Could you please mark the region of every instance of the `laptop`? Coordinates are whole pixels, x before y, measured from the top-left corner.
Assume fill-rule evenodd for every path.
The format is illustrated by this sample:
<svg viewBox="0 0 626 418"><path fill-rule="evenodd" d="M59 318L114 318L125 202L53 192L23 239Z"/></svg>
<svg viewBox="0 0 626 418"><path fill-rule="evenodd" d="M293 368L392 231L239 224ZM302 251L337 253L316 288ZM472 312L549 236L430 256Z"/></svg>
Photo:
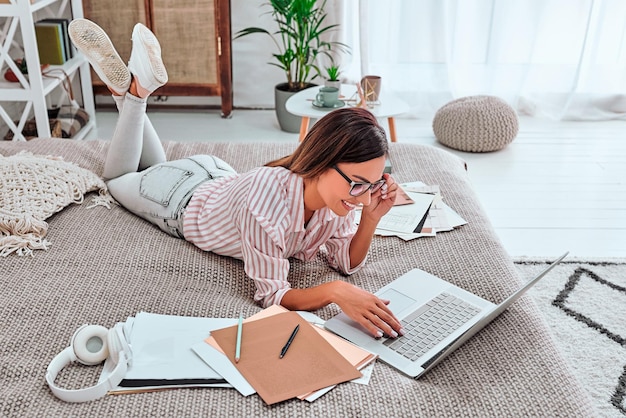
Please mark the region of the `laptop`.
<svg viewBox="0 0 626 418"><path fill-rule="evenodd" d="M336 334L377 355L384 361L410 377L419 378L497 317L568 255L567 251L543 271L499 304L495 304L420 269L414 269L399 277L379 290L376 295L382 299L390 300L389 308L403 324L405 335L397 338L373 338L368 331L342 312L325 322L325 328Z"/></svg>

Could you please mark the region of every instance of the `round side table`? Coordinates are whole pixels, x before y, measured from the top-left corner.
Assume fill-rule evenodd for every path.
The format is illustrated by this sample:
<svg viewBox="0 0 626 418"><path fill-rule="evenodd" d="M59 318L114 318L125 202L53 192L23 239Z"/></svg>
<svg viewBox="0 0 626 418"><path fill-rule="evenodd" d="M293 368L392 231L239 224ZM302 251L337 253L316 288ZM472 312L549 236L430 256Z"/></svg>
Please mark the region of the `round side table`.
<svg viewBox="0 0 626 418"><path fill-rule="evenodd" d="M313 101L321 86L316 86L301 91L295 94L288 99L286 103L286 110L295 115L302 117L299 136L301 142L308 131L311 118L316 119L320 118L327 114L334 109L321 109L313 106ZM378 118L388 118L390 139L392 143L397 141L394 116L406 113L409 109L408 104L393 94L382 91L380 95L380 103L368 109ZM357 102L356 85L348 84L342 84L340 100L346 101L346 106L355 106Z"/></svg>

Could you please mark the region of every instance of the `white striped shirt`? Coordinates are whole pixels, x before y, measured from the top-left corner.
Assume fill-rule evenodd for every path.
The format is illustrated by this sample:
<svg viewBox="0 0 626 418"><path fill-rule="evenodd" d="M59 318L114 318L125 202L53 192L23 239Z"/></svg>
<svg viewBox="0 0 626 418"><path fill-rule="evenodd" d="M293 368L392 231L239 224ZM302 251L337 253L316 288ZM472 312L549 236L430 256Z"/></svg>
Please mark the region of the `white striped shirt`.
<svg viewBox="0 0 626 418"><path fill-rule="evenodd" d="M348 275L361 268L365 261L350 270L349 246L356 229L353 211L345 217L340 217L326 207L315 212L305 228L305 215L303 197L303 178L282 167L261 167L244 174L235 175L207 182L196 189L186 209L183 220L183 232L185 239L203 250L243 260L246 274L255 281L256 289L254 299L265 307L280 303L283 296L290 288L288 277L290 256L303 261L311 260L317 253L321 245L326 245L330 266Z"/></svg>

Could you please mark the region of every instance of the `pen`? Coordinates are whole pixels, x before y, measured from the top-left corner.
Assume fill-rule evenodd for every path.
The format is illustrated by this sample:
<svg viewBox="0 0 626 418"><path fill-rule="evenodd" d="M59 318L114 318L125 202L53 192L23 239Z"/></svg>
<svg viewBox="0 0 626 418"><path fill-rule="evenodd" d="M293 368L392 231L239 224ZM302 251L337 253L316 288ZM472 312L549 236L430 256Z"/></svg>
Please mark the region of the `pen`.
<svg viewBox="0 0 626 418"><path fill-rule="evenodd" d="M244 314L240 313L237 330L236 348L235 357L235 361L237 364L240 359L241 348L242 332L243 319L243 315Z"/></svg>
<svg viewBox="0 0 626 418"><path fill-rule="evenodd" d="M282 359L286 353L294 339L299 329L299 323L294 329L289 338L287 342L282 349L279 358Z"/></svg>

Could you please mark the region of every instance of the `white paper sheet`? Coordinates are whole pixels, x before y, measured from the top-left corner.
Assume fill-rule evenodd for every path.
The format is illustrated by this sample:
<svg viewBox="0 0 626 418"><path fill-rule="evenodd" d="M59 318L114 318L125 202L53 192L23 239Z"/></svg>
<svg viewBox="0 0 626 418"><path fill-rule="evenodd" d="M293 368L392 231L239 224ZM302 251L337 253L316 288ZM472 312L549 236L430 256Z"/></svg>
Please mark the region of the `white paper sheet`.
<svg viewBox="0 0 626 418"><path fill-rule="evenodd" d="M394 235L401 234L408 234L412 233L427 213L434 199L434 195L406 191L414 202L413 204L394 206L380 220L377 226L377 231L392 231ZM357 209L356 216L356 222L360 222L361 211Z"/></svg>
<svg viewBox="0 0 626 418"><path fill-rule="evenodd" d="M244 396L248 396L256 392L243 376L225 355L214 348L210 345L203 341L191 345L191 349L207 364L209 364L235 388L239 392Z"/></svg>
<svg viewBox="0 0 626 418"><path fill-rule="evenodd" d="M151 379L222 379L222 376L210 367L191 350L191 346L207 337L212 329L217 329L226 327L236 323L236 319L224 318L204 318L163 315L140 312L135 316L129 339L133 354L133 362L124 379L142 380Z"/></svg>

